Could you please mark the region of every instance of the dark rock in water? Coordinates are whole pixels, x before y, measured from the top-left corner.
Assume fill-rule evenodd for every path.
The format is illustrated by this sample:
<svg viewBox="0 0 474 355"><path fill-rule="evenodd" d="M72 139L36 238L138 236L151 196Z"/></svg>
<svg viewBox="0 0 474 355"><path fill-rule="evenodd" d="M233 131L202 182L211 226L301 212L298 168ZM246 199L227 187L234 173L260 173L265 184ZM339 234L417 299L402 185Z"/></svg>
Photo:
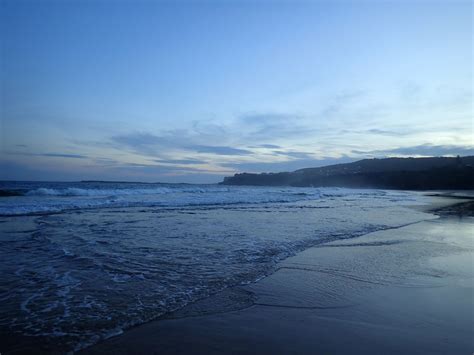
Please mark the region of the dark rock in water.
<svg viewBox="0 0 474 355"><path fill-rule="evenodd" d="M0 188L0 197L18 196L24 195L20 192L22 191L12 190L1 190Z"/></svg>
<svg viewBox="0 0 474 355"><path fill-rule="evenodd" d="M340 187L363 188L401 189L412 190L449 189L474 189L474 155L465 157L405 158L367 159L345 164L340 164L322 167L301 169L291 172L252 174L246 173L236 174L232 177L226 177L221 184L230 185L284 186L315 187Z"/></svg>
<svg viewBox="0 0 474 355"><path fill-rule="evenodd" d="M451 205L433 211L436 213L442 216L447 216L470 217L474 217L474 201L469 201L467 202Z"/></svg>

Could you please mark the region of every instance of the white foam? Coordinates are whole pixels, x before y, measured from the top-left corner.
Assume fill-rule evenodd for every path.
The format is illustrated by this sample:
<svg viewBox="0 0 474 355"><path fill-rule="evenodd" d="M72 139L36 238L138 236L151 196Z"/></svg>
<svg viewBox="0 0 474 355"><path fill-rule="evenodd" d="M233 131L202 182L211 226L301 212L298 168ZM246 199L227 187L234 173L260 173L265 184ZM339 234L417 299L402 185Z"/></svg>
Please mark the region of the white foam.
<svg viewBox="0 0 474 355"><path fill-rule="evenodd" d="M366 190L335 188L303 188L245 187L225 187L209 185L186 186L176 185L172 187L100 189L70 187L61 189L43 188L38 188L31 190L24 196L0 199L0 215L16 215L54 213L70 210L111 207L167 207L244 204L280 203L315 200L326 198L376 198L384 203L404 201L408 203L416 201L413 195L402 192L390 192L379 190Z"/></svg>
<svg viewBox="0 0 474 355"><path fill-rule="evenodd" d="M153 194L163 194L172 192L170 188L163 187L151 189L87 189L71 187L69 188L62 189L40 188L31 190L26 193L27 196L111 196L130 195Z"/></svg>

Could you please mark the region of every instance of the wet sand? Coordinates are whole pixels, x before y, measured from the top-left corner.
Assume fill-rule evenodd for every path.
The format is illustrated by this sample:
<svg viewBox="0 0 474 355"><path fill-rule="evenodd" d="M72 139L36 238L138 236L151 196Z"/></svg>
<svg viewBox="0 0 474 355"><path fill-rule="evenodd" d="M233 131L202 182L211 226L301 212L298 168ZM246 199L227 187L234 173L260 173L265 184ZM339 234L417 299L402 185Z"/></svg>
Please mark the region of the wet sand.
<svg viewBox="0 0 474 355"><path fill-rule="evenodd" d="M229 289L212 297L192 304L159 320L129 330L122 335L105 341L81 352L87 354L276 354L351 354L355 353L388 354L471 354L474 350L474 266L474 219L471 205L462 204L468 200L439 197L433 197L433 205L418 208L437 210L441 217L427 220L400 228L375 232L356 238L328 243L307 250L280 263L275 273L257 283Z"/></svg>

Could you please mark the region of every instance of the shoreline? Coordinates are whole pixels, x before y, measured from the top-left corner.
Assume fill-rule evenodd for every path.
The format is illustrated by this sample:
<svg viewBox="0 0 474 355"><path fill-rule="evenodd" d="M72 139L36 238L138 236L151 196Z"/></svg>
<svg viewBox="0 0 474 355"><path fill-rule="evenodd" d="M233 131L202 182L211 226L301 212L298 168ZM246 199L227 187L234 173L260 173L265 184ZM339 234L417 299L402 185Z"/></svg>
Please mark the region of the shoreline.
<svg viewBox="0 0 474 355"><path fill-rule="evenodd" d="M437 243L430 240L401 241L394 237L402 233L414 236L430 228L435 230L449 223L460 224L465 233L474 223L472 219L474 203L471 195L454 196L448 192L430 196L431 200L429 205L410 207L425 212L438 214L439 218L393 229L378 231L347 240L330 242L310 248L279 263L274 273L255 283L243 286L234 286L208 298L197 301L153 321L126 330L122 335L110 338L82 350L80 354L129 353L152 353L156 352L173 354L190 353L251 353L255 351L261 353L282 352L296 353L327 352L336 353L349 351L355 346L364 348L364 352L374 353L382 350L389 353L410 350L417 344L421 352L439 352L440 344L432 347L415 339L400 328L387 330L385 325L363 319L347 320L347 314L357 310L356 314L373 313L375 318L395 317L374 299L372 293L385 292L394 287L404 298L408 292L400 292L401 285L393 286L392 279L402 279L401 275L383 275L374 279L364 279L363 274L347 275L348 270L334 272L338 267L337 258L355 258L361 250L373 257L374 249L392 253L397 249L405 250L410 242L421 243L424 249L429 244L435 254L443 253L432 246ZM337 334L340 329L354 336L350 340L351 346L346 348L330 333L314 338L300 323L308 323L320 330L331 329ZM377 307L357 307L349 302L335 302L334 295L346 294L348 279L356 291L352 295L364 304L369 298ZM440 288L452 290L451 286L435 284L444 276L426 277L416 288L423 290ZM357 340L365 335L361 330L376 332L384 339L378 346L371 346L371 339ZM464 341L460 337L453 341L448 350L466 349L472 352L474 344ZM298 345L286 347L274 333L287 327L291 327L280 335L292 342L291 334L298 339ZM461 251L473 254L469 247L460 247L453 241L448 241L445 246L455 254ZM390 331L402 334L406 341L397 344L390 340ZM467 292L453 292L465 295L460 305L466 307L466 295L472 297L472 282L468 282ZM439 298L439 293L428 293L420 302ZM338 257L333 260L326 257L329 250ZM421 337L425 337L434 330L427 327ZM472 318L465 320L466 326L473 328ZM375 263L371 271L378 269L383 265ZM328 282L327 288L320 284L322 279ZM412 263L417 258L408 258L405 262ZM203 329L208 329L210 333L203 334ZM331 288L332 297L326 295ZM259 328L255 330L255 324L261 324ZM415 267L411 272L418 274ZM367 289L367 285L377 285ZM439 317L442 324L444 317ZM322 313L316 316L313 312ZM324 265L319 264L324 259ZM395 264L400 261L392 260Z"/></svg>

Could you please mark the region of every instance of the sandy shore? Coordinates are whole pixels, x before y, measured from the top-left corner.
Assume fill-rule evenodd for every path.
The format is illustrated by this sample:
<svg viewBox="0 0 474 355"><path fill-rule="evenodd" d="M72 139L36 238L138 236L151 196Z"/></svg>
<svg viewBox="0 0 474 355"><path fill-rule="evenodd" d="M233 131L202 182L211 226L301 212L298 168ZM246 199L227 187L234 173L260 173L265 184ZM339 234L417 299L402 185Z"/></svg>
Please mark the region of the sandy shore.
<svg viewBox="0 0 474 355"><path fill-rule="evenodd" d="M223 354L261 354L370 353L471 354L474 350L474 270L473 265L474 245L472 205L458 205L467 199L433 196L433 205L416 208L436 210L441 216L400 228L375 232L357 238L329 243L309 249L280 263L276 273L254 284L229 289L219 294L188 306L162 319L137 327L83 351L87 354Z"/></svg>

